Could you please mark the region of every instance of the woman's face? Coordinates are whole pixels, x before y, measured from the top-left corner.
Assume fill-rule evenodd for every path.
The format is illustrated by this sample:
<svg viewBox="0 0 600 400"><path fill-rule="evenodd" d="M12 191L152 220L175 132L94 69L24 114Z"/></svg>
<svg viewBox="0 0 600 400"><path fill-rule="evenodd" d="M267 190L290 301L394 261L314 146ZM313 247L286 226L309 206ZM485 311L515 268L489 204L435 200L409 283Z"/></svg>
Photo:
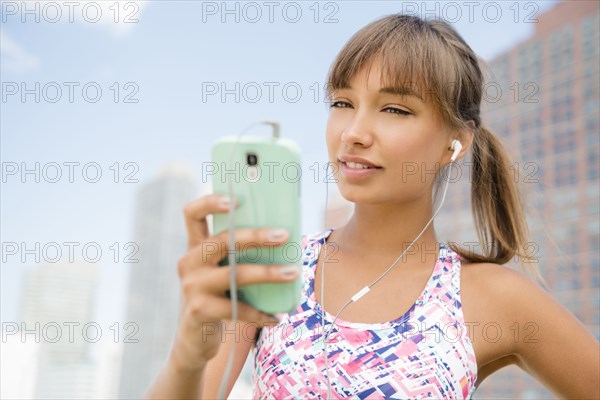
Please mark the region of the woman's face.
<svg viewBox="0 0 600 400"><path fill-rule="evenodd" d="M327 142L329 158L341 195L348 200L357 203L398 203L426 199L430 202L432 185L439 169L448 163L452 152L448 151L452 138L429 99L382 88L380 81L379 61L374 61L368 77L364 67L349 81L351 87L337 90L333 93L327 128ZM353 156L360 157L378 168L362 169L360 165L347 164Z"/></svg>

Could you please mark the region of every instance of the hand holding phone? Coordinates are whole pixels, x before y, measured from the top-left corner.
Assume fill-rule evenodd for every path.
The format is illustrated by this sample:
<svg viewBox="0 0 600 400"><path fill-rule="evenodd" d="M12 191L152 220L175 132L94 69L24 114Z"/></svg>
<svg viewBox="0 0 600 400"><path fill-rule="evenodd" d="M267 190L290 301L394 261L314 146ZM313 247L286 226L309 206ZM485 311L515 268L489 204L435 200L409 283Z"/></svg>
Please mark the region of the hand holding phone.
<svg viewBox="0 0 600 400"><path fill-rule="evenodd" d="M301 271L302 263L300 201L301 172L299 147L290 139L273 137L225 137L214 144L212 151L213 175L213 190L215 194L229 195L230 184L233 191L232 196L238 203L235 212L235 227L229 227L227 214L214 215L213 221L215 234L234 228L277 228L285 230L290 237L285 244L277 246L264 246L264 243L253 243L238 247L237 262L248 264L271 264L286 265ZM266 313L291 312L300 302L302 283L302 277L300 273L298 278L291 282L281 283L265 283L240 286L238 291L239 299ZM218 265L228 265L227 256Z"/></svg>

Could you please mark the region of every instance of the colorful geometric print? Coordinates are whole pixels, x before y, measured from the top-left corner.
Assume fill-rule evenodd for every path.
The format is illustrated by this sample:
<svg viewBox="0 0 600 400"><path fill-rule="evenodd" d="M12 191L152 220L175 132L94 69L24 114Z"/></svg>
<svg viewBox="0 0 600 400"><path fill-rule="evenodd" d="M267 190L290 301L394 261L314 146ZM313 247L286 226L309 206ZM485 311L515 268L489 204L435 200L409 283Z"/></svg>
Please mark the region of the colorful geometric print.
<svg viewBox="0 0 600 400"><path fill-rule="evenodd" d="M460 256L441 243L439 257L427 285L413 306L402 316L392 321L377 324L355 323L338 318L328 341L328 359L332 398L377 399L419 399L423 398L450 399L471 398L475 390L477 367L474 351L464 321L460 298ZM276 326L263 328L253 350L254 365L253 378L253 399L324 399L328 396L321 321L323 311L316 301L313 284L315 269L321 247L333 229L305 237L303 241L304 285L302 303L292 312L284 315L283 320ZM325 311L325 326L330 327L335 317Z"/></svg>

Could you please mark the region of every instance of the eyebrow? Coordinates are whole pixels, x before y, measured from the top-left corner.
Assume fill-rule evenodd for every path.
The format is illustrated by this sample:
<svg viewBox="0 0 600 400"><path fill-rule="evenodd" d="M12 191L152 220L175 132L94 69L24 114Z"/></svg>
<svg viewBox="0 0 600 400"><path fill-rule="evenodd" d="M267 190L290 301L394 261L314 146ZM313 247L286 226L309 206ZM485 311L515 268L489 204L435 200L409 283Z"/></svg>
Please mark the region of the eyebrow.
<svg viewBox="0 0 600 400"><path fill-rule="evenodd" d="M424 102L423 98L414 90L407 86L396 86L392 87L386 87L379 89L379 93L389 94L401 96L410 96L415 97ZM336 90L340 90L347 89L352 90L353 88L349 85L345 85L342 87L340 87Z"/></svg>
<svg viewBox="0 0 600 400"><path fill-rule="evenodd" d="M385 93L394 95L405 96L412 96L417 98L423 101L422 97L419 94L409 87L405 86L401 86L399 87L385 87L380 89L379 92L381 93Z"/></svg>

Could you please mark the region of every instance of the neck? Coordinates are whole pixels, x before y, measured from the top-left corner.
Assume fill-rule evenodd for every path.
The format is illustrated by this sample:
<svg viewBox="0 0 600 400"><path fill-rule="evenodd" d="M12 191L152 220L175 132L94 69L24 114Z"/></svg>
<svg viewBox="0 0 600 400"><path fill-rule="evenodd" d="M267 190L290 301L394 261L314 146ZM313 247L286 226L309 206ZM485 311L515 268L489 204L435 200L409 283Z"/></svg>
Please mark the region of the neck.
<svg viewBox="0 0 600 400"><path fill-rule="evenodd" d="M335 239L341 250L348 251L358 256L362 253L386 259L394 259L400 256L416 238L431 218L433 214L430 202L416 201L411 203L374 205L375 204L356 204L353 216L347 224L339 229ZM432 255L428 253L437 254L437 242L432 222L420 237L406 253L406 257L424 261Z"/></svg>

